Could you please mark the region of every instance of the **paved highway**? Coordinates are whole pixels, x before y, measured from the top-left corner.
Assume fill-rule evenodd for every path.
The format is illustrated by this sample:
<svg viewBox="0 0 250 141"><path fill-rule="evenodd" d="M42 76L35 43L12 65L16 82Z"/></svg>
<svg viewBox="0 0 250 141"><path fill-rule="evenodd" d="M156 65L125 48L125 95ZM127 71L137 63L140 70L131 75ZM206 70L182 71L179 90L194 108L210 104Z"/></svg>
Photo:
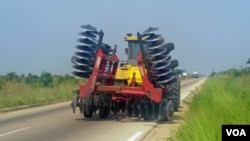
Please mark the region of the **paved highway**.
<svg viewBox="0 0 250 141"><path fill-rule="evenodd" d="M64 102L60 103L46 106L38 107L17 111L5 113L0 113L0 141L131 141L138 140L142 139L145 134L157 125L157 122L146 122L142 120L126 118L122 118L121 120L117 120L113 117L103 120L96 118L88 119L84 119L79 111L74 115L69 104L71 102ZM186 80L181 81L181 99L184 99L189 93L206 80L206 78L198 78L194 79Z"/></svg>

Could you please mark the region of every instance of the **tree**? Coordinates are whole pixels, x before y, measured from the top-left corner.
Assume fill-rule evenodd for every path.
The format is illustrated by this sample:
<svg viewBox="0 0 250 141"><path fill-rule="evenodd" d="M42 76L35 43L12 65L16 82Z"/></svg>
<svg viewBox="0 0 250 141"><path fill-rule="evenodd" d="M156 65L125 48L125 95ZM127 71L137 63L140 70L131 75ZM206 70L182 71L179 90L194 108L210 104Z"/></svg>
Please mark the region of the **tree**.
<svg viewBox="0 0 250 141"><path fill-rule="evenodd" d="M174 72L174 74L178 75L183 73L184 72L186 71L183 69L184 70L180 69L175 69Z"/></svg>
<svg viewBox="0 0 250 141"><path fill-rule="evenodd" d="M10 81L18 81L19 79L18 75L14 72L10 72L5 75L5 80Z"/></svg>
<svg viewBox="0 0 250 141"><path fill-rule="evenodd" d="M33 85L33 86L38 84L39 78L37 75L32 75L34 74L29 73L27 77L25 78L25 82L26 84L30 84Z"/></svg>
<svg viewBox="0 0 250 141"><path fill-rule="evenodd" d="M41 85L41 86L46 87L52 87L53 85L53 79L51 73L46 72L42 72L41 77L40 75L39 81Z"/></svg>

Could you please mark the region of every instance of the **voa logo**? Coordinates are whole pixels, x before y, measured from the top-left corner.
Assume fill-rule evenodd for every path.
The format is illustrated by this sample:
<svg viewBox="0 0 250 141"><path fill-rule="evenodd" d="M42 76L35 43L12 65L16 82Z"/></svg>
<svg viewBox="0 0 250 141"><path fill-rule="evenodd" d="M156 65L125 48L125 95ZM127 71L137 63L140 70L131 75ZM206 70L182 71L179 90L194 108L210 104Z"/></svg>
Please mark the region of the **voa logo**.
<svg viewBox="0 0 250 141"><path fill-rule="evenodd" d="M244 129L238 130L240 129L226 129L226 131L228 136L234 135L232 136L246 136L246 133Z"/></svg>

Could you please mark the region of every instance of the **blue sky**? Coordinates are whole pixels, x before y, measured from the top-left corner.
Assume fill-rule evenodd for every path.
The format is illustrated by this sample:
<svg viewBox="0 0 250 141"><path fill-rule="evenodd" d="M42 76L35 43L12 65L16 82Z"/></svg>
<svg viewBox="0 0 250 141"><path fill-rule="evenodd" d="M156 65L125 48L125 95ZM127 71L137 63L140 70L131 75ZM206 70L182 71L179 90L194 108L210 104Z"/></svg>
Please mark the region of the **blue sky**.
<svg viewBox="0 0 250 141"><path fill-rule="evenodd" d="M124 1L112 0L76 0L72 1L68 0L45 0L39 1L23 0L21 1L13 0L0 1L0 76L13 71L19 74L29 74L27 73L39 74L43 71L51 72L53 74L70 74L72 71L72 64L70 60L76 49L78 34L81 30L80 25L85 24L91 24L105 32L104 41L111 45L118 44L118 55L121 60L127 60L123 49L128 45L122 40L128 32L132 33L141 32L150 26L159 27L159 33L165 37L165 42L174 42L176 49L171 54L173 58L178 59L180 64L178 68L187 70L187 72L197 71L201 73L210 74L212 70L219 71L231 68L237 68L246 66L246 62L250 56L250 1L246 0L213 0L207 1L189 0L184 2L173 0L128 0Z"/></svg>

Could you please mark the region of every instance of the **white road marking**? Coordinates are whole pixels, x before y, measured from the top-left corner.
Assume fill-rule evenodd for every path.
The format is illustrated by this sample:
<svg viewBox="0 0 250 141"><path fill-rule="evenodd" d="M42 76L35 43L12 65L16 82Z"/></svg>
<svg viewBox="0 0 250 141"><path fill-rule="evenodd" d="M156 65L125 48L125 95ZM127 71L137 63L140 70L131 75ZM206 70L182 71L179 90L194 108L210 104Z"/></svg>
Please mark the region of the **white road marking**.
<svg viewBox="0 0 250 141"><path fill-rule="evenodd" d="M140 136L143 132L140 131L138 132L128 139L127 141L133 141Z"/></svg>
<svg viewBox="0 0 250 141"><path fill-rule="evenodd" d="M30 127L27 127L23 128L13 131L2 134L0 134L0 137L4 136L15 133L20 132L27 129L32 128Z"/></svg>

